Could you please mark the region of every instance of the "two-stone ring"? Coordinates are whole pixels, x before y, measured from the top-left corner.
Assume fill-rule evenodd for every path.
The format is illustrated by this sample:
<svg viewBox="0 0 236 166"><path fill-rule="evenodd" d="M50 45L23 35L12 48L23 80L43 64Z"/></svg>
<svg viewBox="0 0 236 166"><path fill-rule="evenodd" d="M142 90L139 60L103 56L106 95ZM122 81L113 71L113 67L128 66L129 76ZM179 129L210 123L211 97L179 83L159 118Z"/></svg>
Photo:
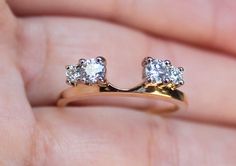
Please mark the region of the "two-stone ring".
<svg viewBox="0 0 236 166"><path fill-rule="evenodd" d="M63 107L67 105L88 106L100 105L105 106L118 106L136 108L134 109L157 113L163 113L186 109L187 103L184 93L176 89L184 84L183 76L184 68L182 67L174 67L169 60L161 60L148 57L144 58L142 63L143 69L143 81L139 85L129 89L121 89L116 87L109 82L106 76L107 69L106 66L106 59L103 57L98 57L91 59L80 59L77 65L66 65L66 81L68 85L72 86L62 92L58 101L58 106Z"/></svg>

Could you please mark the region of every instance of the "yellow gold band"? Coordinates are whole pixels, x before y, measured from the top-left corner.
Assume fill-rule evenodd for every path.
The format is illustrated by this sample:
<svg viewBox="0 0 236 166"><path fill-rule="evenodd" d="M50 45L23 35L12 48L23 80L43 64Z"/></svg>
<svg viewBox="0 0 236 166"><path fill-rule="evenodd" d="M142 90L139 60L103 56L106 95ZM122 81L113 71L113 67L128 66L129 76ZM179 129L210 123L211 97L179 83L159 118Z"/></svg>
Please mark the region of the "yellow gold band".
<svg viewBox="0 0 236 166"><path fill-rule="evenodd" d="M110 106L108 105L115 106L128 107L144 111L156 113L164 113L171 112L179 110L184 110L187 106L187 102L184 93L176 89L172 89L167 87L155 86L148 86L144 83L138 86L131 89L123 90L125 89L119 89L115 87L109 83L106 83L102 85L94 85L90 86L88 85L80 84L74 87L69 88L62 92L59 99L57 103L59 107L63 107L67 105L73 105L75 104L79 106L91 106L96 105ZM126 98L135 98L135 102L131 102ZM143 102L137 102L137 98L146 100ZM122 103L119 99L123 99Z"/></svg>

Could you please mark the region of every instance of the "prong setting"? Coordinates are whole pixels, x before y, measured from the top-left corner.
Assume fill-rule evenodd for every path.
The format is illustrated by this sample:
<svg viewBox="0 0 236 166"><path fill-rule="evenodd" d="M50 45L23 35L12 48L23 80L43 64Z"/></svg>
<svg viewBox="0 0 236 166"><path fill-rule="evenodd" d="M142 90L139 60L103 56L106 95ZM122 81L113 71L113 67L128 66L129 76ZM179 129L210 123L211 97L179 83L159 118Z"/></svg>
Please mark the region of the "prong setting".
<svg viewBox="0 0 236 166"><path fill-rule="evenodd" d="M106 59L104 57L100 56L96 57L97 62L102 64L106 64Z"/></svg>
<svg viewBox="0 0 236 166"><path fill-rule="evenodd" d="M164 84L168 84L172 81L168 78L165 78L163 81Z"/></svg>
<svg viewBox="0 0 236 166"><path fill-rule="evenodd" d="M71 83L67 78L66 83L66 84L71 85Z"/></svg>
<svg viewBox="0 0 236 166"><path fill-rule="evenodd" d="M184 71L182 67L174 67L169 60L164 60L154 59L150 60L152 61L145 59L143 63L144 70L143 71L143 76L146 85L155 86L163 85L160 87L171 87L176 88L183 85L184 84L183 75L183 71Z"/></svg>
<svg viewBox="0 0 236 166"><path fill-rule="evenodd" d="M150 63L154 60L152 57L145 57L142 62L142 65L143 67Z"/></svg>
<svg viewBox="0 0 236 166"><path fill-rule="evenodd" d="M179 81L179 85L181 86L184 85L184 80L180 80L182 81Z"/></svg>
<svg viewBox="0 0 236 166"><path fill-rule="evenodd" d="M179 71L184 72L184 68L182 67L178 67Z"/></svg>
<svg viewBox="0 0 236 166"><path fill-rule="evenodd" d="M81 66L84 65L86 63L86 59L81 58L80 60L79 58L79 63L77 64Z"/></svg>
<svg viewBox="0 0 236 166"><path fill-rule="evenodd" d="M72 67L72 65L66 65L65 68L66 70L70 70Z"/></svg>
<svg viewBox="0 0 236 166"><path fill-rule="evenodd" d="M67 81L66 81L68 85L75 86L78 84L92 85L97 84L104 84L106 79L105 80L106 72L106 62L105 58L101 57L96 57L98 58L86 59L80 59L78 64L76 65L68 65L66 68L67 72L66 73Z"/></svg>
<svg viewBox="0 0 236 166"><path fill-rule="evenodd" d="M66 82L67 84L72 86L76 86L78 81L80 77L79 68L78 70L77 65L67 65L66 68Z"/></svg>
<svg viewBox="0 0 236 166"><path fill-rule="evenodd" d="M76 87L77 86L77 82L75 82L71 83L72 86Z"/></svg>
<svg viewBox="0 0 236 166"><path fill-rule="evenodd" d="M98 84L102 84L101 85L106 83L106 82L105 78L101 77L99 77L98 80Z"/></svg>
<svg viewBox="0 0 236 166"><path fill-rule="evenodd" d="M167 66L171 66L171 61L167 60L164 61Z"/></svg>
<svg viewBox="0 0 236 166"><path fill-rule="evenodd" d="M147 78L146 80L146 84L147 82L148 84L152 83L152 79L151 78Z"/></svg>

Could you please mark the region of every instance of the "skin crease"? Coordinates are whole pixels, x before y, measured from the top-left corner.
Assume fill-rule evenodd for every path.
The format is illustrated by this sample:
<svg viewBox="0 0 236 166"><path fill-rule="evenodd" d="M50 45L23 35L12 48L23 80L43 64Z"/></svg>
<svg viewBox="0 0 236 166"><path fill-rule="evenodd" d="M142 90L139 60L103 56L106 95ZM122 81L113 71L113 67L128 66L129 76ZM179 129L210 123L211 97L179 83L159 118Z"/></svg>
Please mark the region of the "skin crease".
<svg viewBox="0 0 236 166"><path fill-rule="evenodd" d="M137 29L126 28L123 24L117 25L105 20L99 20L88 18L77 18L81 13L70 13L56 7L51 9L53 15L60 14L59 17L46 16L49 10L43 5L38 7L39 11L45 12L45 16L31 16L35 12L23 7L33 3L25 1L10 1L10 6L14 12L19 14L24 13L29 17L14 16L9 7L4 1L0 0L0 81L0 165L7 166L47 166L56 165L69 166L74 165L89 166L97 165L128 166L132 165L139 166L173 166L177 165L186 166L212 166L234 166L236 162L236 142L235 121L236 121L234 88L236 65L235 57L224 53L191 46L190 43L196 43L195 39L188 39L189 43L183 43L145 34L139 30L140 26L134 25ZM164 59L170 59L176 65L181 65L186 68L185 77L187 84L181 89L189 95L189 110L169 117L161 117L123 108L96 107L90 108L68 108L60 109L54 106L60 91L67 87L64 82L64 68L65 64L75 63L82 56L86 58L97 56L97 53L107 57L109 70L108 75L109 80L122 87L130 87L140 81L141 69L140 63L145 56L153 56ZM185 35L182 31L178 36L172 34L173 38L185 41ZM233 53L232 49L220 45L217 49ZM152 32L165 36L164 32L157 29ZM209 46L210 44L197 40L200 45ZM142 29L156 29L149 24L147 28L142 27ZM67 16L71 14L72 17L63 17L63 12ZM226 39L224 44L229 43L230 39ZM228 29L228 23L225 31L232 33ZM37 7L33 5L34 11L37 12ZM191 26L187 32L191 34ZM124 75L125 79L119 79ZM199 84L205 85L199 88ZM111 5L107 3L107 8ZM178 18L173 18L177 22ZM88 3L88 7L92 5ZM223 31L219 30L219 34ZM125 62L122 58L126 58Z"/></svg>
<svg viewBox="0 0 236 166"><path fill-rule="evenodd" d="M236 20L235 14L236 8L236 1L232 0L224 0L224 4L219 0L178 0L178 4L173 0L105 0L101 1L97 0L85 0L87 1L70 0L70 2L62 0L34 0L34 3L30 3L32 0L8 0L8 1L16 13L21 15L34 14L52 14L75 15L79 15L112 20L127 25L134 27L159 35L203 46L206 46L232 53L236 53L235 43L236 45L236 36L235 32Z"/></svg>

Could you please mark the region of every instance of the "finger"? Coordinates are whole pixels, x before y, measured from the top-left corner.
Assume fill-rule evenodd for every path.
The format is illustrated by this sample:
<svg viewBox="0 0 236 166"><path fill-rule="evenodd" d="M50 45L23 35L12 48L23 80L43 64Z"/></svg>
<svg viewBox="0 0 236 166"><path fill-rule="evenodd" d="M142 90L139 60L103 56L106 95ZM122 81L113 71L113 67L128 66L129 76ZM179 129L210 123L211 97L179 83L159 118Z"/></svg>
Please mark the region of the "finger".
<svg viewBox="0 0 236 166"><path fill-rule="evenodd" d="M141 33L117 26L99 22L80 19L27 19L22 21L21 46L23 52L20 65L23 71L25 71L25 78L27 83L27 93L31 103L35 106L53 104L55 103L61 91L69 87L65 84L64 65L76 63L80 57L89 58L99 55L106 56L108 63L108 80L118 86L126 88L132 87L141 81L142 69L140 63L145 56L154 56L161 59L170 59L177 66L184 66L186 70L185 75L186 84L182 90L186 93L189 98L189 111L183 113L185 116L208 120L235 123L236 118L235 107L234 90L236 78L235 76L236 64L235 60L224 55L206 51L167 41L153 39ZM27 60L27 65L24 64Z"/></svg>
<svg viewBox="0 0 236 166"><path fill-rule="evenodd" d="M64 14L83 16L89 16L113 20L154 33L155 34L193 43L201 45L205 45L213 47L234 53L236 53L236 35L235 31L236 21L236 2L231 0L221 1L179 1L177 4L174 0L162 1L151 0L145 1L140 0L118 1L114 0L98 1L95 0L91 1L62 1L64 0L57 1L53 0L49 1L45 0L37 0L33 3L29 0L8 0L8 2L16 13L21 15L44 14Z"/></svg>
<svg viewBox="0 0 236 166"><path fill-rule="evenodd" d="M13 16L6 4L1 0L0 1L0 66L0 81L1 79L0 88L0 143L1 141L0 150L0 161L1 165L25 165L25 157L30 155L26 150L30 147L29 143L31 138L31 134L33 129L32 126L34 120L30 106L25 93L24 84L23 80L14 60L17 54L15 35L16 35L17 27L16 20Z"/></svg>
<svg viewBox="0 0 236 166"><path fill-rule="evenodd" d="M41 127L40 136L36 138L39 145L41 145L37 150L35 158L38 163L43 163L46 165L94 165L90 163L96 163L97 166L112 165L117 165L128 166L133 165L137 166L156 165L210 165L223 166L221 165L233 166L236 161L235 155L236 151L236 146L235 141L236 135L235 128L227 128L175 120L171 119L164 119L139 113L133 113L123 109L105 108L87 109L73 108L61 110L45 107L47 108L39 108L35 109L36 115ZM40 147L44 147L42 150Z"/></svg>

